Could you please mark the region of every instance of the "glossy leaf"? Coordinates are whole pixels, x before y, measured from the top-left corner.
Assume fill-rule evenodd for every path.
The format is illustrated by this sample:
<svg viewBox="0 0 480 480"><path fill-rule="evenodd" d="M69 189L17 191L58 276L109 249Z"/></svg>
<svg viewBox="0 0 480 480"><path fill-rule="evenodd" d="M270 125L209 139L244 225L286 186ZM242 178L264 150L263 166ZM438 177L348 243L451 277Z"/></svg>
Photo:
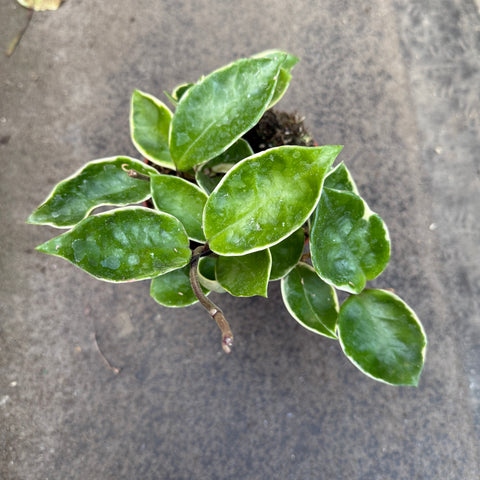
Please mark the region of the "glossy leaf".
<svg viewBox="0 0 480 480"><path fill-rule="evenodd" d="M27 223L49 225L60 228L68 228L74 226L88 215L94 208L105 205L116 205L121 206L144 201L150 197L150 187L148 181L131 178L122 168L122 164L127 169L131 169L146 175L156 174L156 170L137 160L127 157L113 157L89 162L81 169L68 178L59 183L43 203L29 216Z"/></svg>
<svg viewBox="0 0 480 480"><path fill-rule="evenodd" d="M219 293L225 293L226 291L218 282L216 279L216 274L215 272L217 257L209 257L201 257L199 260L197 269L199 282L207 289Z"/></svg>
<svg viewBox="0 0 480 480"><path fill-rule="evenodd" d="M205 241L202 225L202 217L204 206L207 200L207 195L199 188L195 185L181 178L169 175L153 175L151 179L152 199L156 208L161 211L175 216L184 226L189 238L201 242Z"/></svg>
<svg viewBox="0 0 480 480"><path fill-rule="evenodd" d="M283 96L289 85L291 78L290 72L299 60L298 58L290 54L286 54L286 57L283 63L282 63L279 75L274 94L269 104L268 108L272 108ZM284 53L277 50L267 50L256 55L252 58L273 58L280 53Z"/></svg>
<svg viewBox="0 0 480 480"><path fill-rule="evenodd" d="M338 316L338 303L335 291L332 287L324 282L310 265L304 263L300 263L291 270L289 274L282 279L281 284L282 297L289 312L300 324L309 330L331 338L336 338L335 329Z"/></svg>
<svg viewBox="0 0 480 480"><path fill-rule="evenodd" d="M199 167L196 173L196 180L200 187L209 195L216 187L226 172L232 168L237 163L247 157L253 155L253 150L245 139L239 139L223 153Z"/></svg>
<svg viewBox="0 0 480 480"><path fill-rule="evenodd" d="M152 297L160 304L167 307L185 307L196 303L198 300L191 286L189 274L191 266L187 265L185 267L168 272L153 279L151 283L150 293ZM208 289L203 289L204 293L208 293Z"/></svg>
<svg viewBox="0 0 480 480"><path fill-rule="evenodd" d="M415 313L397 296L389 292L381 290L366 290L359 295L348 298L341 306L338 323L338 331L340 343L346 355L359 369L372 378L394 385L417 385L424 362L427 341L423 328Z"/></svg>
<svg viewBox="0 0 480 480"><path fill-rule="evenodd" d="M359 196L352 192L324 188L313 222L310 238L310 243L312 262L316 270L323 279L337 288L352 293L359 293L364 289L366 282L378 276L385 268L388 263L390 255L390 241L386 226L380 217L369 210L368 206Z"/></svg>
<svg viewBox="0 0 480 480"><path fill-rule="evenodd" d="M343 162L342 162L333 169L325 178L324 187L336 190L349 191L354 193L358 195L358 191L355 183L350 173L346 167Z"/></svg>
<svg viewBox="0 0 480 480"><path fill-rule="evenodd" d="M272 58L244 59L239 60L210 74L188 89L179 102L173 119L170 138L170 151L174 162L179 170L187 170L219 155L258 122L272 99L281 66L285 60L286 54L280 53Z"/></svg>
<svg viewBox="0 0 480 480"><path fill-rule="evenodd" d="M276 245L270 247L270 252L272 256L272 267L270 275L270 279L271 281L280 279L289 273L299 261L303 252L305 240L305 236L303 228L300 228Z"/></svg>
<svg viewBox="0 0 480 480"><path fill-rule="evenodd" d="M257 295L267 297L267 290L272 261L270 253L268 249L241 256L230 257L218 256L216 266L216 276L217 280L222 287L231 294L240 297L245 297Z"/></svg>
<svg viewBox="0 0 480 480"><path fill-rule="evenodd" d="M239 255L264 249L278 243L299 228L309 218L319 199L325 174L342 148L338 146L310 147L284 146L268 150L247 158L236 165L228 172L208 199L204 212L204 230L211 249L220 255Z"/></svg>
<svg viewBox="0 0 480 480"><path fill-rule="evenodd" d="M170 215L141 207L126 207L86 218L72 230L52 239L37 247L39 251L64 258L85 271L99 279L116 282L132 281L155 277L184 266L190 259L191 253L187 236L183 227L177 219Z"/></svg>
<svg viewBox="0 0 480 480"><path fill-rule="evenodd" d="M168 107L159 100L153 96L137 90L132 93L130 113L130 129L132 141L136 148L145 158L158 165L171 169L175 169L169 150L169 132L172 118L172 114Z"/></svg>

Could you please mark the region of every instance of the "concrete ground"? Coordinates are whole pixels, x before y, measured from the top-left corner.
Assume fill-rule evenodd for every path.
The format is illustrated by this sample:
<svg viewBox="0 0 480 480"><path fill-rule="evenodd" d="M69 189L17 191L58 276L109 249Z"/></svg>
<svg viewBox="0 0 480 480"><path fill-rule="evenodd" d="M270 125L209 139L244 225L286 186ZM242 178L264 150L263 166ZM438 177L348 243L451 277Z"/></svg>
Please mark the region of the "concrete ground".
<svg viewBox="0 0 480 480"><path fill-rule="evenodd" d="M5 480L256 479L401 479L480 479L480 314L479 146L480 20L478 0L372 1L322 0L276 1L150 0L104 2L67 0L57 12L36 13L13 56L0 55L0 154L1 158L0 235L0 478ZM272 47L283 48L301 57L290 88L279 107L302 112L318 144L345 144L341 158L350 167L364 196L389 225L393 246L391 265L373 285L394 289L419 313L429 337L428 359L418 388L397 388L379 384L362 375L342 354L337 344L300 328L283 307L277 283L271 287L268 300L217 297L235 330L236 344L232 356L222 355L217 328L198 305L182 310L162 308L149 298L148 282L119 285L98 282L64 261L35 252L34 247L58 232L53 229L25 225L24 220L58 182L92 159L121 154L136 156L128 135L129 96L135 87L162 97L162 93L230 61ZM0 1L0 47L4 50L26 22L27 12L13 0ZM98 349L121 371L117 376L105 363Z"/></svg>

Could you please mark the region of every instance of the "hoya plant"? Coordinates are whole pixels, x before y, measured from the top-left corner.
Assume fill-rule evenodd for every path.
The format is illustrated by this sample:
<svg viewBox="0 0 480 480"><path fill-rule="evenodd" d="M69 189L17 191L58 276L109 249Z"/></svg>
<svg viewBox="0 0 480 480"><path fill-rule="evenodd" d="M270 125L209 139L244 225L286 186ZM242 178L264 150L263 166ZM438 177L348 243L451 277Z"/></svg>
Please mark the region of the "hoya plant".
<svg viewBox="0 0 480 480"><path fill-rule="evenodd" d="M68 230L37 247L39 251L64 258L101 281L128 282L149 279L151 297L165 307L185 307L200 301L221 329L223 351L230 353L234 338L223 312L208 296L210 292L227 293L238 297L267 296L269 282L280 281L283 302L293 319L312 332L338 341L344 353L360 370L374 379L393 385L417 385L424 361L427 337L414 311L392 291L366 288L366 282L375 278L386 268L390 255L390 239L386 225L361 196L345 163L336 161L343 147L335 145L315 146L306 133L295 143L284 131L283 142L261 144L254 152L248 140L256 127L286 92L297 57L275 49L233 62L193 83L182 84L167 95L171 108L150 94L135 90L131 98L130 125L131 139L143 160L120 156L91 161L55 187L45 201L30 215L28 222ZM336 290L351 294L340 306ZM94 214L99 206L113 207Z"/></svg>

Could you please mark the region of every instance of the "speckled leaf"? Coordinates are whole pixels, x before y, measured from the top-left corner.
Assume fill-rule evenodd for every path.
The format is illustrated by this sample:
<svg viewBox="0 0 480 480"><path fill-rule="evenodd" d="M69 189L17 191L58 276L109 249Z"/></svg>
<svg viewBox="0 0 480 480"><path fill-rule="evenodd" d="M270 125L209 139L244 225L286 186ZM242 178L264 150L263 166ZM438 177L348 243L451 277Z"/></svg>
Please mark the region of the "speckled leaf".
<svg viewBox="0 0 480 480"><path fill-rule="evenodd" d="M338 146L310 147L284 146L268 150L247 158L236 165L228 172L208 199L204 212L204 230L211 249L220 255L239 255L264 249L278 243L299 228L308 218L314 209L319 199L325 174L342 148Z"/></svg>
<svg viewBox="0 0 480 480"><path fill-rule="evenodd" d="M310 243L312 262L320 277L337 288L352 293L359 293L364 289L366 282L378 276L385 268L388 263L390 255L390 241L386 226L380 217L369 210L368 206L359 196L352 192L324 188L314 218L310 238Z"/></svg>
<svg viewBox="0 0 480 480"><path fill-rule="evenodd" d="M187 236L183 227L177 219L170 215L141 207L126 207L87 218L70 231L52 239L37 247L39 251L64 258L95 277L106 281L121 282L152 278L184 266L190 259L191 253Z"/></svg>
<svg viewBox="0 0 480 480"><path fill-rule="evenodd" d="M156 164L168 168L175 169L169 150L169 132L171 123L172 115L171 111L159 100L153 96L135 89L132 95L130 113L130 130L132 142L140 153L146 158Z"/></svg>
<svg viewBox="0 0 480 480"><path fill-rule="evenodd" d="M278 79L276 86L275 91L268 107L268 108L272 108L283 96L289 85L291 78L290 72L299 60L298 58L290 54L286 54L286 57L284 61L281 66ZM256 55L252 58L272 58L280 53L284 53L277 50L267 50Z"/></svg>
<svg viewBox="0 0 480 480"><path fill-rule="evenodd" d="M204 242L205 239L202 227L202 217L204 206L207 200L207 195L199 188L195 185L181 178L169 175L153 175L151 179L152 198L155 206L158 210L168 213L176 217L182 223L190 238L199 242Z"/></svg>
<svg viewBox="0 0 480 480"><path fill-rule="evenodd" d="M191 286L189 274L191 266L187 265L184 268L177 269L152 279L150 291L151 296L160 304L167 307L185 307L193 304L198 301ZM209 293L207 289L203 289L205 294Z"/></svg>
<svg viewBox="0 0 480 480"><path fill-rule="evenodd" d="M216 265L217 257L212 257L201 257L198 262L198 266L197 269L199 282L207 289L219 293L225 293L226 291L218 282L216 279L215 269Z"/></svg>
<svg viewBox="0 0 480 480"><path fill-rule="evenodd" d="M341 306L338 323L338 331L340 343L347 357L361 370L367 375L375 379L394 385L417 385L424 362L427 341L422 325L413 311L397 296L389 292L381 290L366 290L359 295L348 298Z"/></svg>
<svg viewBox="0 0 480 480"><path fill-rule="evenodd" d="M324 282L310 265L304 263L300 263L291 270L289 274L282 279L281 284L282 297L289 312L300 324L309 330L331 338L336 338L335 329L338 316L338 303L335 291L332 287Z"/></svg>
<svg viewBox="0 0 480 480"><path fill-rule="evenodd" d="M324 187L336 190L349 191L357 194L358 196L358 191L355 183L350 173L344 163L342 162L333 169L325 178Z"/></svg>
<svg viewBox="0 0 480 480"><path fill-rule="evenodd" d="M150 197L150 189L149 182L129 177L126 172L122 169L122 165L146 175L156 174L156 170L137 160L127 157L113 157L90 162L70 177L59 183L43 203L30 216L26 222L34 224L45 224L60 228L69 228L75 225L88 215L94 208L105 205L116 205L121 206L144 201Z"/></svg>
<svg viewBox="0 0 480 480"><path fill-rule="evenodd" d="M278 280L288 274L299 261L302 255L304 247L305 237L303 228L300 228L276 245L269 248L272 256L272 267L270 275L270 280Z"/></svg>
<svg viewBox="0 0 480 480"><path fill-rule="evenodd" d="M196 180L199 186L209 195L216 187L226 172L232 168L237 163L247 157L253 155L253 151L248 142L243 139L239 139L223 153L199 167L196 173Z"/></svg>
<svg viewBox="0 0 480 480"><path fill-rule="evenodd" d="M188 89L179 102L173 119L170 138L170 152L178 170L187 170L217 156L224 151L254 125L258 122L271 101L277 81L280 68L287 55L283 53L279 53L272 58L241 59L210 74Z"/></svg>
<svg viewBox="0 0 480 480"><path fill-rule="evenodd" d="M216 266L216 278L220 285L231 294L240 297L245 297L257 295L267 297L267 290L271 265L271 256L268 249L241 256L230 257L218 256Z"/></svg>

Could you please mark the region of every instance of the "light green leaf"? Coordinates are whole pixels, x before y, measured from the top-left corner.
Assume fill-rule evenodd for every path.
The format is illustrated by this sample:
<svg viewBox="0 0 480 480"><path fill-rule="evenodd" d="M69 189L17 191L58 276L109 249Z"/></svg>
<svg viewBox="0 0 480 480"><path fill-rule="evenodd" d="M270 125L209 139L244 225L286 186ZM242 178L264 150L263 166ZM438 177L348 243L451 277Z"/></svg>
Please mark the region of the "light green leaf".
<svg viewBox="0 0 480 480"><path fill-rule="evenodd" d="M368 206L359 196L352 192L323 188L321 198L314 217L310 238L310 243L312 262L320 277L337 288L352 293L360 293L365 286L366 282L378 276L385 268L388 263L390 255L390 242L387 228L380 217L369 210Z"/></svg>
<svg viewBox="0 0 480 480"><path fill-rule="evenodd" d="M158 165L171 169L176 169L170 155L169 146L169 132L172 118L172 114L168 107L159 100L153 96L135 89L132 95L131 101L130 118L130 129L132 141L136 148L145 158Z"/></svg>
<svg viewBox="0 0 480 480"><path fill-rule="evenodd" d="M253 155L253 151L247 141L241 138L232 145L223 153L199 167L196 173L196 180L200 187L209 195L216 187L225 173L233 167L237 163L247 157Z"/></svg>
<svg viewBox="0 0 480 480"><path fill-rule="evenodd" d="M269 248L272 256L272 267L270 275L270 279L271 281L280 279L289 273L299 261L303 252L305 240L305 236L303 228L300 228L276 245Z"/></svg>
<svg viewBox="0 0 480 480"><path fill-rule="evenodd" d="M337 338L335 332L335 328L338 316L338 303L335 291L331 286L322 281L316 272L310 265L303 263L299 263L281 281L281 289L284 302L290 314L303 326L309 330L322 335L332 338Z"/></svg>
<svg viewBox="0 0 480 480"><path fill-rule="evenodd" d="M161 211L175 216L184 226L190 239L200 242L205 242L205 239L202 227L202 217L204 206L207 200L207 195L197 186L181 178L169 175L153 175L151 179L152 199L156 208Z"/></svg>
<svg viewBox="0 0 480 480"><path fill-rule="evenodd" d="M170 151L174 162L179 170L187 170L219 155L259 121L272 99L281 66L285 60L286 54L280 53L272 58L259 58L241 59L208 75L193 86L182 96L172 121L170 137Z"/></svg>
<svg viewBox="0 0 480 480"><path fill-rule="evenodd" d="M325 178L324 187L336 190L349 191L359 195L356 185L350 173L342 161L341 163L334 168Z"/></svg>
<svg viewBox="0 0 480 480"><path fill-rule="evenodd" d="M290 72L299 60L298 58L290 54L286 54L286 58L282 64L274 94L268 108L272 108L283 96L289 85L291 78ZM272 58L276 56L280 53L285 53L278 50L268 50L255 55L254 54L253 58Z"/></svg>
<svg viewBox="0 0 480 480"><path fill-rule="evenodd" d="M386 383L396 385L417 385L424 362L427 342L424 330L415 313L397 296L389 292L381 290L366 290L359 295L348 298L341 306L338 323L338 331L340 343L347 357L361 370L368 376Z"/></svg>
<svg viewBox="0 0 480 480"><path fill-rule="evenodd" d="M64 258L95 277L106 281L119 282L140 280L155 277L186 265L191 257L188 238L183 227L177 219L170 215L141 207L126 207L86 218L72 230L52 239L37 247L39 251Z"/></svg>
<svg viewBox="0 0 480 480"><path fill-rule="evenodd" d="M227 291L233 295L240 297L245 297L257 295L267 297L267 290L272 259L268 249L241 256L230 257L218 256L216 266L216 277L219 284Z"/></svg>
<svg viewBox="0 0 480 480"><path fill-rule="evenodd" d="M278 243L303 225L314 209L319 199L325 174L342 148L338 146L308 147L284 146L271 149L247 158L236 165L228 172L208 199L204 212L204 231L212 251L222 255L239 255L264 249Z"/></svg>
<svg viewBox="0 0 480 480"><path fill-rule="evenodd" d="M122 164L127 169L131 169L146 175L157 174L156 170L137 160L127 157L113 157L93 161L88 163L70 177L64 180L57 185L44 202L28 218L27 223L49 225L60 228L69 228L75 225L88 215L94 208L105 205L116 205L121 206L144 201L150 197L150 187L147 181L131 178L122 168Z"/></svg>
<svg viewBox="0 0 480 480"><path fill-rule="evenodd" d="M198 262L197 273L198 271L198 277L200 284L209 290L219 293L224 293L227 291L217 282L215 272L217 257L207 256L209 257L201 257Z"/></svg>
<svg viewBox="0 0 480 480"><path fill-rule="evenodd" d="M167 307L185 307L196 303L198 300L191 286L189 274L191 266L187 265L185 267L171 271L163 275L154 278L151 283L150 293L152 297L160 304ZM208 295L208 289L203 289L204 293Z"/></svg>

